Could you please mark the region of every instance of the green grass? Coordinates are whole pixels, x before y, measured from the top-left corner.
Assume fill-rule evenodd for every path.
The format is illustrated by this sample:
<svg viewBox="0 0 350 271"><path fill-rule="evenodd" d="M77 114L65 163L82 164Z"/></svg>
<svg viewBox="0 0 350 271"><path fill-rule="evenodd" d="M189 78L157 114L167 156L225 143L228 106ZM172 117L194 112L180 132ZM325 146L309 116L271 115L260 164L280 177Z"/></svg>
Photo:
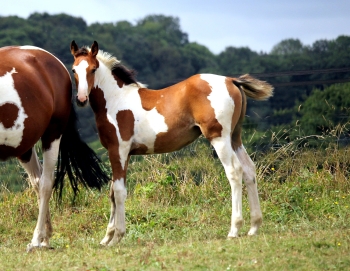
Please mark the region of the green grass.
<svg viewBox="0 0 350 271"><path fill-rule="evenodd" d="M349 149L330 145L326 149L305 150L296 144L285 144L279 149L263 155L253 154L257 167L259 191L264 220L259 236L246 237L249 226L249 208L245 190L243 205L245 224L242 229L242 237L232 240L225 239L229 231L231 209L230 188L219 161L212 156L212 152L207 145L198 142L177 153L154 156L134 157L130 163L128 175L128 197L126 203L127 234L120 244L111 248L100 247L99 243L105 233L110 209L107 186L102 192L82 189L73 206L71 190L66 190L61 207L51 202L54 232L51 242L53 250L37 250L25 254L26 245L30 242L37 217L36 195L29 188L17 194L3 187L0 193L0 270L188 270L350 270L350 214Z"/></svg>

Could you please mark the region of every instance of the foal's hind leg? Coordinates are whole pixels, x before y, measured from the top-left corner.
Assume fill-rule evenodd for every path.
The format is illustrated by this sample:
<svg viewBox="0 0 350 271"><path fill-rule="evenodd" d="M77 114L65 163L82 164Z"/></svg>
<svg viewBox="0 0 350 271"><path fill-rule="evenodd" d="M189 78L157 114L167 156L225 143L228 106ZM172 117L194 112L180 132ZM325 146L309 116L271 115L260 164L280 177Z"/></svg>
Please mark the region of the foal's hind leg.
<svg viewBox="0 0 350 271"><path fill-rule="evenodd" d="M258 233L258 230L262 223L262 213L260 207L259 199L258 195L256 175L256 171L254 163L249 156L246 151L243 145L240 145L235 151L242 165L243 171L243 179L245 182L247 189L250 209L251 221L251 227L247 235L254 235Z"/></svg>
<svg viewBox="0 0 350 271"><path fill-rule="evenodd" d="M211 140L211 143L215 149L224 167L226 175L229 181L231 187L232 193L232 207L231 228L229 233L228 238L238 237L238 233L243 223L242 210L242 167L240 162L236 154L233 150L231 144L231 140L228 136L227 138L222 137L218 137Z"/></svg>

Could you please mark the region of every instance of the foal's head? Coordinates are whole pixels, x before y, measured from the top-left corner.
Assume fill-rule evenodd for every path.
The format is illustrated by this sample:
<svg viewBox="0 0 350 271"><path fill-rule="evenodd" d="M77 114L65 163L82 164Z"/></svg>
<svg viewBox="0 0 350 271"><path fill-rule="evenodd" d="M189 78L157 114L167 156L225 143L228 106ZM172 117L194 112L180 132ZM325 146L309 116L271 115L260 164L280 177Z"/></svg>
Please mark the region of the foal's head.
<svg viewBox="0 0 350 271"><path fill-rule="evenodd" d="M88 97L90 93L91 89L94 85L95 73L98 67L99 67L99 63L96 57L99 51L98 44L95 40L92 45L90 50L84 47L79 49L78 45L77 45L73 39L70 46L72 55L74 56L74 61L72 69L76 83L77 91L76 101L79 106L85 106L88 102Z"/></svg>

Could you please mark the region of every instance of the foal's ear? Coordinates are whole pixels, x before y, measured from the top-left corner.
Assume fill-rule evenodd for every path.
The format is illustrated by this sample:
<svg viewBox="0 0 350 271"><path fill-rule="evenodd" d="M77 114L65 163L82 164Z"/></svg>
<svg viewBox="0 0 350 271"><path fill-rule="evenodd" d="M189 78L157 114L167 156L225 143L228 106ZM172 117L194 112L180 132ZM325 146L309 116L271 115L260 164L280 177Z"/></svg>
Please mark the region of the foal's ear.
<svg viewBox="0 0 350 271"><path fill-rule="evenodd" d="M76 52L77 52L79 48L77 44L76 44L74 39L71 43L70 47L71 51L71 54L74 56Z"/></svg>
<svg viewBox="0 0 350 271"><path fill-rule="evenodd" d="M99 49L98 47L98 43L95 41L94 41L91 47L91 53L94 58L98 53Z"/></svg>

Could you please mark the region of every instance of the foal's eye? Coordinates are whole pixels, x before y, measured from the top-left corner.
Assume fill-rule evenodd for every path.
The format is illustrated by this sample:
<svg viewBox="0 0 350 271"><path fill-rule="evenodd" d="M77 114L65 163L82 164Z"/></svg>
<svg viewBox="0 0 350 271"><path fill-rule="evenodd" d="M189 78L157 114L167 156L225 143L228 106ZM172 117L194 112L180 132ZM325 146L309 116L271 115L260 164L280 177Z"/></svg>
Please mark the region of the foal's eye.
<svg viewBox="0 0 350 271"><path fill-rule="evenodd" d="M72 73L74 74L75 73L75 69L72 69Z"/></svg>
<svg viewBox="0 0 350 271"><path fill-rule="evenodd" d="M96 69L92 69L91 72L94 74L96 71Z"/></svg>

